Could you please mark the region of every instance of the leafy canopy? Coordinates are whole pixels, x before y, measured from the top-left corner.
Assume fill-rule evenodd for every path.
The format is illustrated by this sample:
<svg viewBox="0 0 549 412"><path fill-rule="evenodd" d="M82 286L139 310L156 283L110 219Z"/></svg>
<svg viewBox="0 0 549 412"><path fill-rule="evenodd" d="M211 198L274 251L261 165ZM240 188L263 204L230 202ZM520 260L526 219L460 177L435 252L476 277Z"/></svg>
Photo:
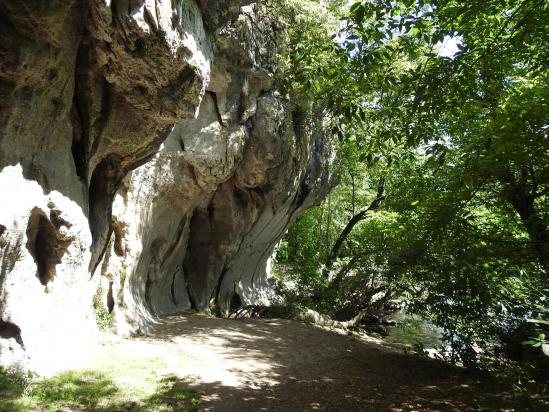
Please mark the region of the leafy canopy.
<svg viewBox="0 0 549 412"><path fill-rule="evenodd" d="M408 297L412 307L442 326L457 355L463 360L477 362L475 347L482 347L490 353L503 350L509 358L520 352L521 341L537 332L541 337L547 324L526 320L548 318L547 266L549 261L549 120L549 35L549 2L535 0L401 1L369 0L350 4L335 2L307 2L324 11L309 13L307 7L287 7L290 39L285 55L286 68L282 80L298 106L311 101L320 102L332 132L339 137L340 184L327 202L298 221L286 238L287 248L281 262L294 268L308 302L333 313L352 307L356 310L368 304L369 292L381 286L392 295ZM383 207L352 227L332 271L326 276L325 263L336 240L358 211L367 207L376 195L376 183L381 176L386 180Z"/></svg>

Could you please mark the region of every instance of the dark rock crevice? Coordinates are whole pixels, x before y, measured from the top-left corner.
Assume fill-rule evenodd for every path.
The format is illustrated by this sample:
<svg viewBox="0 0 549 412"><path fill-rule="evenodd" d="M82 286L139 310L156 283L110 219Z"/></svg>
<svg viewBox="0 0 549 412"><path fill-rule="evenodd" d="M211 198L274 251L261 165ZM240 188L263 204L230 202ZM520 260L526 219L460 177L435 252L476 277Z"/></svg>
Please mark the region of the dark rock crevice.
<svg viewBox="0 0 549 412"><path fill-rule="evenodd" d="M4 290L6 277L13 269L16 263L21 259L23 243L23 234L18 232L15 236L11 236L6 230L4 225L4 230L0 236L0 313L1 313L3 305Z"/></svg>
<svg viewBox="0 0 549 412"><path fill-rule="evenodd" d="M9 339L13 338L22 348L26 348L25 347L23 340L21 336L21 329L17 324L0 319L0 338L5 339Z"/></svg>
<svg viewBox="0 0 549 412"><path fill-rule="evenodd" d="M93 60L91 40L91 36L86 27L86 23L89 19L90 7L88 1L80 1L78 11L78 24L81 28L79 43L77 48L76 57L74 64L74 92L73 92L71 113L72 137L71 151L75 165L77 174L84 182L88 183L88 171L87 167L88 159L88 147L90 140L90 105L92 97L91 87L88 77L93 64Z"/></svg>
<svg viewBox="0 0 549 412"><path fill-rule="evenodd" d="M34 260L37 267L37 271L36 275L42 285L47 286L50 281L52 281L56 273L56 267L61 261L67 249L74 239L72 236L63 235L40 208L34 208L30 215L26 231L27 241L26 246Z"/></svg>
<svg viewBox="0 0 549 412"><path fill-rule="evenodd" d="M175 305L173 306L177 306L178 303L176 295L175 285L176 281L176 277L178 273L177 269L176 271L173 272L172 277L172 281L170 287L170 292L171 302Z"/></svg>
<svg viewBox="0 0 549 412"><path fill-rule="evenodd" d="M264 200L253 191L243 189L237 186L233 180L221 184L207 207L196 210L193 215L190 225L190 232L187 249L183 263L190 297L195 309L199 311L207 311L210 304L211 297L215 295L225 267L228 262L238 250L241 240L250 229L264 205Z"/></svg>
<svg viewBox="0 0 549 412"><path fill-rule="evenodd" d="M89 270L92 275L95 271L105 251L112 232L112 201L126 174L120 163L120 159L115 155L111 155L103 160L96 168L93 173L91 180L89 192L89 220L92 237L92 242L91 249L92 253Z"/></svg>
<svg viewBox="0 0 549 412"><path fill-rule="evenodd" d="M121 257L125 257L125 249L124 239L126 232L126 224L115 217L113 217L112 221L112 225L114 237L113 249L117 256Z"/></svg>
<svg viewBox="0 0 549 412"><path fill-rule="evenodd" d="M211 96L212 99L214 103L214 106L218 121L221 126L226 126L226 125L223 120L219 106L218 100L217 99L217 95L215 92L209 91L207 89L206 94L210 96Z"/></svg>
<svg viewBox="0 0 549 412"><path fill-rule="evenodd" d="M113 292L113 281L109 281L109 283L106 298L107 310L109 314L113 312L115 306L115 302Z"/></svg>

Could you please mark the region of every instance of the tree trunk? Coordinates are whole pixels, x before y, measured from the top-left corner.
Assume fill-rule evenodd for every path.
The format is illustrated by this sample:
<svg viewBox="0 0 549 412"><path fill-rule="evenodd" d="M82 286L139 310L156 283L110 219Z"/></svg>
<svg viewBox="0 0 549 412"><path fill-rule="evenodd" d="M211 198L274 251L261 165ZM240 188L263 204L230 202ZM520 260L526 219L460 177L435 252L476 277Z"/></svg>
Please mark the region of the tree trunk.
<svg viewBox="0 0 549 412"><path fill-rule="evenodd" d="M547 230L547 228L539 217L534 204L534 197L524 193L514 192L509 200L519 215L533 245L534 252L541 265L545 268L547 268L549 257L549 236Z"/></svg>
<svg viewBox="0 0 549 412"><path fill-rule="evenodd" d="M500 177L507 187L504 193L505 198L508 200L520 217L525 229L529 235L533 251L540 264L546 269L549 262L549 234L546 226L535 207L535 199L546 194L543 192L538 193L538 185L534 173L525 166L521 168L520 175L517 179L509 172Z"/></svg>
<svg viewBox="0 0 549 412"><path fill-rule="evenodd" d="M327 217L326 238L326 250L329 250L331 241L330 240L331 219L332 218L331 199L331 194L328 194L328 206Z"/></svg>
<svg viewBox="0 0 549 412"><path fill-rule="evenodd" d="M358 223L366 218L368 213L369 212L377 210L381 207L381 203L384 198L384 193L385 179L380 177L376 197L372 202L369 207L352 216L339 236L333 246L330 254L326 262L324 270L324 276L328 276L329 271L340 254L343 244L347 239L353 229Z"/></svg>

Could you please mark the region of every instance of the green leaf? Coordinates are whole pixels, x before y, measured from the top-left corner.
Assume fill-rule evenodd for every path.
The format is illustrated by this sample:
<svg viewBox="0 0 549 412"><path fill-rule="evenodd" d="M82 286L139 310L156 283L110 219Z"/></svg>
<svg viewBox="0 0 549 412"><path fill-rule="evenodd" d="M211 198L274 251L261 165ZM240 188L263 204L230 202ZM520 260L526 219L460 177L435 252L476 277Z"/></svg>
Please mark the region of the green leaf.
<svg viewBox="0 0 549 412"><path fill-rule="evenodd" d="M533 319L527 319L527 322L531 323L544 324L549 325L549 320Z"/></svg>
<svg viewBox="0 0 549 412"><path fill-rule="evenodd" d="M356 1L350 8L350 13L355 13L358 8L363 6L361 1Z"/></svg>

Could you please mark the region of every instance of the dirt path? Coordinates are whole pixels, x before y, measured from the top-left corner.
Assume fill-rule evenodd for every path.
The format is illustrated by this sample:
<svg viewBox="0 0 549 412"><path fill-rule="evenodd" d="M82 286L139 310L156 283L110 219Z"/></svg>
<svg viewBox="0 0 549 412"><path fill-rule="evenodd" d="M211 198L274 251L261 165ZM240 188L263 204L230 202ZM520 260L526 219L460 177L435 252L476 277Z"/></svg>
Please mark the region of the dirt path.
<svg viewBox="0 0 549 412"><path fill-rule="evenodd" d="M174 375L203 394L199 409L209 411L427 411L476 410L483 407L489 410L516 410L508 406L512 401L511 395L484 381L477 380L463 371L435 361L420 359L375 344L362 342L295 321L254 319L240 320L218 319L189 315L165 318L160 322L157 331L150 336L129 340L111 337L98 354L93 366L116 363L125 364L117 374L119 384L132 385L131 380L147 379L153 369L156 379L165 375ZM127 364L134 365L135 371L127 372Z"/></svg>

